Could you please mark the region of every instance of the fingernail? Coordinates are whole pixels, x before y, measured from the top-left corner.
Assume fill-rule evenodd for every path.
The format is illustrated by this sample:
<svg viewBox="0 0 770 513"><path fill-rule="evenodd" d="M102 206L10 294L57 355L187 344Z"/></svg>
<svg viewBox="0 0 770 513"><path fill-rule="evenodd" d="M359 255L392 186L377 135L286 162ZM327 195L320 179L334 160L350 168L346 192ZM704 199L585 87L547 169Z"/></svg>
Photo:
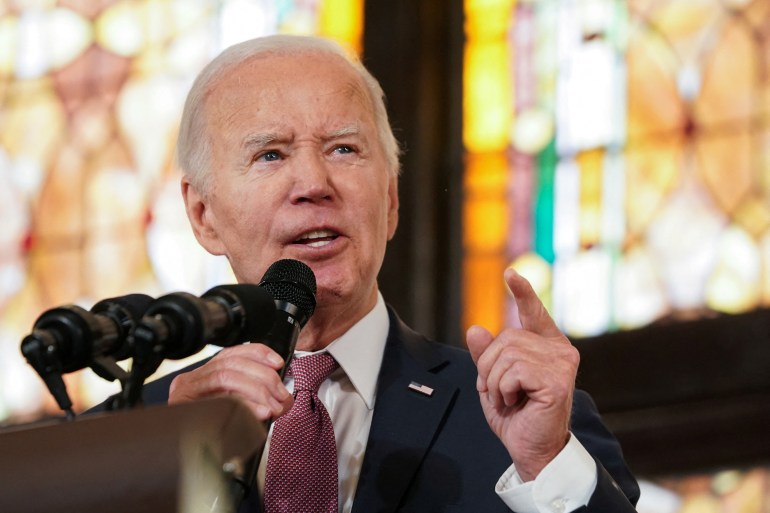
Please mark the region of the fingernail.
<svg viewBox="0 0 770 513"><path fill-rule="evenodd" d="M273 365L283 365L283 360L280 356L275 353L270 353L269 352L268 357L269 362Z"/></svg>

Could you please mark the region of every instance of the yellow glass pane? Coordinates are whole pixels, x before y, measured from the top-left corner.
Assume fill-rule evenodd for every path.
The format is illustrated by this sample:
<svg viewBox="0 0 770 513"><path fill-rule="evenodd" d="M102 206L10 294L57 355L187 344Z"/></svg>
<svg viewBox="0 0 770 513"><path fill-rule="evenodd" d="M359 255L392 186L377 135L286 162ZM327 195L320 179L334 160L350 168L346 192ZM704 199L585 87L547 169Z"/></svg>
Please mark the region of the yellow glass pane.
<svg viewBox="0 0 770 513"><path fill-rule="evenodd" d="M87 19L71 10L63 8L59 8L51 11L49 15L47 28L50 34L46 50L51 60L52 67L58 69L70 63L88 47L93 41L90 23Z"/></svg>
<svg viewBox="0 0 770 513"><path fill-rule="evenodd" d="M468 41L480 39L497 40L505 39L511 20L515 0L465 0L464 4L465 20L465 33Z"/></svg>
<svg viewBox="0 0 770 513"><path fill-rule="evenodd" d="M18 37L18 17L3 13L0 17L0 75L12 75L17 57L18 45L17 47Z"/></svg>
<svg viewBox="0 0 770 513"><path fill-rule="evenodd" d="M126 56L131 56L142 50L146 43L147 35L147 29L144 25L146 2L140 2L123 0L117 2L103 11L94 24L95 40L103 47L119 55Z"/></svg>
<svg viewBox="0 0 770 513"><path fill-rule="evenodd" d="M56 146L64 130L65 114L53 90L49 78L15 82L10 85L7 98L12 100L3 105L3 121L0 133L0 144L11 156L31 159L44 166L57 150Z"/></svg>
<svg viewBox="0 0 770 513"><path fill-rule="evenodd" d="M468 43L465 50L464 73L463 79L464 87L463 114L464 118L463 129L463 138L466 149L472 152L500 151L508 146L513 108L512 102L513 92L509 68L509 48L505 40L481 43Z"/></svg>
<svg viewBox="0 0 770 513"><path fill-rule="evenodd" d="M628 228L632 235L644 232L655 215L660 209L665 198L679 182L683 156L683 142L677 138L668 138L653 144L636 146L626 152L625 156L627 185L625 198Z"/></svg>
<svg viewBox="0 0 770 513"><path fill-rule="evenodd" d="M503 327L504 313L506 298L506 287L503 279L503 275L507 262L502 256L493 255L491 256L467 256L463 263L463 291L464 303L462 324L464 331L472 325L477 324L483 326L496 335Z"/></svg>
<svg viewBox="0 0 770 513"><path fill-rule="evenodd" d="M580 242L582 247L589 247L600 242L602 226L602 190L603 168L605 151L602 149L580 152L575 158L580 170L580 205L579 209L580 215Z"/></svg>
<svg viewBox="0 0 770 513"><path fill-rule="evenodd" d="M748 310L758 305L761 291L761 261L758 247L752 237L737 226L732 226L725 231L719 242L717 258L715 267L707 282L705 302L712 309L723 312L736 313Z"/></svg>
<svg viewBox="0 0 770 513"><path fill-rule="evenodd" d="M320 4L319 23L319 34L334 39L360 56L362 49L363 19L363 0L325 0Z"/></svg>
<svg viewBox="0 0 770 513"><path fill-rule="evenodd" d="M554 139L555 133L555 122L552 114L544 109L536 108L532 108L523 110L517 113L511 136L512 142L515 148L520 152L531 155L535 155L544 150L549 143Z"/></svg>

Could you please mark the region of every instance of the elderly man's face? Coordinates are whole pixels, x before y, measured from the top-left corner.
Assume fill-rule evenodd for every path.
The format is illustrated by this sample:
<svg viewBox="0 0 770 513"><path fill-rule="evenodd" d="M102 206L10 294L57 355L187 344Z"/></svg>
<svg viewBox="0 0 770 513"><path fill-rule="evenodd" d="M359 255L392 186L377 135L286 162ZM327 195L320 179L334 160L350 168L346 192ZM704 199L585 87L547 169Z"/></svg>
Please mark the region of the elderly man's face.
<svg viewBox="0 0 770 513"><path fill-rule="evenodd" d="M189 217L199 240L210 253L227 255L239 281L257 283L271 263L282 258L298 259L311 266L318 280L318 308L338 303L359 304L362 309L374 306L377 274L381 265L387 241L394 235L398 216L397 178L390 173L379 141L370 102L358 77L340 58L318 55L284 57L264 57L250 60L220 79L206 100L205 111L213 149L212 188L204 198L190 186L183 187Z"/></svg>

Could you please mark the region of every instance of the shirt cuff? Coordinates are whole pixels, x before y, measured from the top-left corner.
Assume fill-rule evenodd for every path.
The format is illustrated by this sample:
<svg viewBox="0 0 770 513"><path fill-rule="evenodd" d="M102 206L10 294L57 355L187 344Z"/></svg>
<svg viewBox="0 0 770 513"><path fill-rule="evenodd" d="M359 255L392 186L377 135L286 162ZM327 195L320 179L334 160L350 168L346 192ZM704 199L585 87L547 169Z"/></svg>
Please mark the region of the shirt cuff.
<svg viewBox="0 0 770 513"><path fill-rule="evenodd" d="M510 466L497 482L495 489L498 495L510 509L522 513L565 513L586 505L595 490L597 482L597 471L595 461L575 437L570 434L570 439L564 448L539 474L534 481L523 482L517 472L514 465Z"/></svg>

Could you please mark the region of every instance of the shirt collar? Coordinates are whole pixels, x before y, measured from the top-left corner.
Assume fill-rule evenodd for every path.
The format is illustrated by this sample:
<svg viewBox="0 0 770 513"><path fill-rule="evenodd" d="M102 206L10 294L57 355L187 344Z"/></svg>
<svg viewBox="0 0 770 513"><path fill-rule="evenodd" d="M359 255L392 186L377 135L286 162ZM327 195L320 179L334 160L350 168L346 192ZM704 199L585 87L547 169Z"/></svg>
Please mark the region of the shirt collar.
<svg viewBox="0 0 770 513"><path fill-rule="evenodd" d="M377 301L373 309L355 324L345 333L330 344L325 350L334 357L370 410L373 409L377 382L389 329L390 322L383 296L378 291Z"/></svg>

